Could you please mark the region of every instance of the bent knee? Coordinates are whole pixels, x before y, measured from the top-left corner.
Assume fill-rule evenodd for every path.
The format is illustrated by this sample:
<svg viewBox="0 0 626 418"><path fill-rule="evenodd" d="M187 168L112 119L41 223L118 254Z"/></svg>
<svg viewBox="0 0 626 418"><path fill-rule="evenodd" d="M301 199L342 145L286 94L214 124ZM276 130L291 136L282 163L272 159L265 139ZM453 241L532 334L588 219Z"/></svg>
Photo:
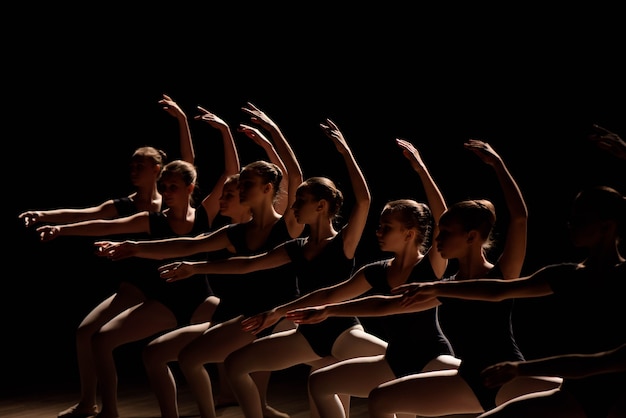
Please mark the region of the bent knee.
<svg viewBox="0 0 626 418"><path fill-rule="evenodd" d="M156 347L151 345L147 345L142 351L142 360L145 366L147 367L151 365L154 365L160 362L166 362L161 360L161 356L159 351Z"/></svg>
<svg viewBox="0 0 626 418"><path fill-rule="evenodd" d="M381 391L377 388L373 388L370 392L367 399L368 409L370 412L370 414L376 415L384 412L385 404L385 398L381 395Z"/></svg>
<svg viewBox="0 0 626 418"><path fill-rule="evenodd" d="M178 362L180 369L184 371L193 369L194 365L195 367L195 363L187 354L186 356L184 352L181 352L178 359Z"/></svg>
<svg viewBox="0 0 626 418"><path fill-rule="evenodd" d="M245 372L243 369L241 361L237 361L236 356L229 355L223 360L224 369L227 375L232 376L240 374Z"/></svg>
<svg viewBox="0 0 626 418"><path fill-rule="evenodd" d="M100 353L112 351L116 346L112 343L112 339L107 333L99 332L91 336L91 342L94 352L100 352Z"/></svg>
<svg viewBox="0 0 626 418"><path fill-rule="evenodd" d="M319 394L323 393L328 387L324 374L316 372L312 372L308 378L308 385L309 389L312 394L314 393Z"/></svg>

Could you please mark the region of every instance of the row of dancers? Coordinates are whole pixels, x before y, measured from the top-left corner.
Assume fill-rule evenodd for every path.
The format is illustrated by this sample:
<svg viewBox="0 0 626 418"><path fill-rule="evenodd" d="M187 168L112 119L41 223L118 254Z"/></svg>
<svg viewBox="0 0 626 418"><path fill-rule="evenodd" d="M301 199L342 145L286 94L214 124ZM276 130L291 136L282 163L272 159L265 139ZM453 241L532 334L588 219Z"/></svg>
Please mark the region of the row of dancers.
<svg viewBox="0 0 626 418"><path fill-rule="evenodd" d="M75 336L81 387L80 401L58 415L62 418L118 418L117 374L113 350L128 343L149 339L142 352L142 361L163 417L179 417L176 379L170 363L177 362L204 418L217 416L216 409L232 395L247 418L287 417L266 402L270 373L303 364L310 366L308 381L311 417L348 417L351 396L367 398L371 417L391 417L398 414L425 416L472 414L482 417L615 417L624 415L626 388L624 307L618 298L626 267L618 246L626 214L626 199L618 190L604 185L582 190L573 200L569 226L573 245L587 250L588 257L579 263L556 263L521 278L527 247L528 210L521 191L501 156L486 141L470 139L463 146L492 170L499 184L506 208L498 210L488 199L469 199L448 204L414 143L398 138L395 143L416 174L426 200L400 199L388 201L380 211L376 237L383 257L358 264L355 256L371 210L372 197L364 175L341 129L329 118L320 123L321 132L332 142L343 161L350 181L350 213L342 214L345 196L332 179L320 176L304 177L300 163L278 124L251 102L241 108L250 119L236 129L262 148L268 158L241 165L231 128L223 119L199 105L196 118L220 131L224 150L223 173L198 205L193 201L197 182L194 148L186 114L171 97L164 95L158 103L179 122L181 158L167 162L166 152L150 147L137 148L131 159L131 180L136 190L130 195L87 208L26 211L19 215L27 227L35 227L42 242L63 236L103 237L94 242L99 256L116 261L118 288L83 319ZM515 339L512 317L516 299L550 296L561 315L563 346L570 349L548 358L526 360ZM596 125L589 139L614 157L626 160L626 143L616 134ZM217 364L221 400L215 398L208 364ZM501 242L494 237L495 219L508 219ZM365 318L381 318L383 332L369 332Z"/></svg>

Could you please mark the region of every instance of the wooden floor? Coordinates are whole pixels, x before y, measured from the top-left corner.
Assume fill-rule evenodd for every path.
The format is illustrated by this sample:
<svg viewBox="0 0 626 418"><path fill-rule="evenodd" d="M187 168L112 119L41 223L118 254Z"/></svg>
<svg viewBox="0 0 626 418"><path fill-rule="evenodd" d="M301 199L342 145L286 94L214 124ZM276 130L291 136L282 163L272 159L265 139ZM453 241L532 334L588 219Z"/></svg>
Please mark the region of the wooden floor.
<svg viewBox="0 0 626 418"><path fill-rule="evenodd" d="M44 390L39 389L30 393L28 391L7 396L0 396L0 418L56 418L58 413L77 402L78 394L76 389L51 388ZM279 410L290 414L291 418L310 418L308 401L306 391L304 370L294 369L273 373L268 390L268 400L269 404ZM159 410L155 397L144 382L140 380L126 381L120 379L119 386L119 410L121 418L156 418L160 416ZM182 385L179 389L179 409L181 418L192 418L199 417L195 402L186 387ZM355 398L352 402L351 418L364 418L368 416L366 403L364 399ZM238 418L243 417L238 406L232 406L217 410L218 416L225 418Z"/></svg>

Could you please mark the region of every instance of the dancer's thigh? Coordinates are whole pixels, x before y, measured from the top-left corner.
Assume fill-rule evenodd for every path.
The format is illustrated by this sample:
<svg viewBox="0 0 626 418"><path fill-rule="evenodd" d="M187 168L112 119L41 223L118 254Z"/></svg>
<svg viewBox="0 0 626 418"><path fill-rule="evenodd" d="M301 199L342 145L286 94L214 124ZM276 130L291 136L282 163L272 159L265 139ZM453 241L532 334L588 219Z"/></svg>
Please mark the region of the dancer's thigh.
<svg viewBox="0 0 626 418"><path fill-rule="evenodd" d="M143 293L137 288L130 284L121 284L118 292L113 294L101 302L88 313L79 326L81 332L91 335L97 331L107 322L125 310L137 305L145 300Z"/></svg>
<svg viewBox="0 0 626 418"><path fill-rule="evenodd" d="M226 361L226 365L229 370L237 370L241 372L269 371L282 370L295 365L308 363L320 359L310 346L304 336L295 329L285 331L276 333L260 338L230 354Z"/></svg>
<svg viewBox="0 0 626 418"><path fill-rule="evenodd" d="M556 389L560 387L562 380L560 377L545 377L541 376L533 377L521 376L523 377L518 377L504 384L497 393L496 400L496 405L500 405L510 400L526 394Z"/></svg>
<svg viewBox="0 0 626 418"><path fill-rule="evenodd" d="M151 362L156 361L163 362L176 361L181 350L210 327L210 323L203 323L185 326L166 333L150 341L144 349L143 354L144 361Z"/></svg>
<svg viewBox="0 0 626 418"><path fill-rule="evenodd" d="M521 417L544 418L586 418L586 415L576 400L567 393L557 389L556 390L532 393L517 398L503 404L485 413L480 417L499 418L514 418Z"/></svg>
<svg viewBox="0 0 626 418"><path fill-rule="evenodd" d="M240 323L242 317L241 316L218 324L213 325L181 350L179 357L179 362L186 362L198 364L221 363L232 352L250 343L255 340L255 336L242 330Z"/></svg>
<svg viewBox="0 0 626 418"><path fill-rule="evenodd" d="M177 324L177 320L171 311L161 303L154 300L148 300L132 308L126 310L105 324L98 333L99 344L116 347L129 342L137 341L167 330L174 329Z"/></svg>
<svg viewBox="0 0 626 418"><path fill-rule="evenodd" d="M350 359L355 357L374 356L385 354L387 343L378 337L364 331L362 325L357 325L345 331L337 337L332 348L332 356L340 360Z"/></svg>
<svg viewBox="0 0 626 418"><path fill-rule="evenodd" d="M422 372L436 371L441 370L458 369L461 363L461 360L453 356L449 355L440 355L427 363L422 370Z"/></svg>
<svg viewBox="0 0 626 418"><path fill-rule="evenodd" d="M214 313L220 301L218 297L214 296L209 296L197 307L192 316L191 321L192 324L203 323L211 321Z"/></svg>
<svg viewBox="0 0 626 418"><path fill-rule="evenodd" d="M359 397L367 397L370 391L382 382L390 380L395 377L392 372L383 355L362 357L345 360L322 368L312 372L309 378L310 387L312 392L320 390L330 393L347 394Z"/></svg>
<svg viewBox="0 0 626 418"><path fill-rule="evenodd" d="M384 383L372 391L369 396L370 408L374 409L379 412L393 413L397 412L406 413L413 413L426 416L435 416L461 413L466 414L483 412L481 405L468 384L460 377L455 369L419 373L407 376Z"/></svg>

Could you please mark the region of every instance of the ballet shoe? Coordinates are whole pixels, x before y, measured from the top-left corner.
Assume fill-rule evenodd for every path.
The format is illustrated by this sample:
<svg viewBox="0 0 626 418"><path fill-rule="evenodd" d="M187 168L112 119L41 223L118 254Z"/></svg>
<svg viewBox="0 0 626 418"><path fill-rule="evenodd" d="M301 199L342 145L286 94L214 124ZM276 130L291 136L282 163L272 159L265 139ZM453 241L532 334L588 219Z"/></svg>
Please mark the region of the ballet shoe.
<svg viewBox="0 0 626 418"><path fill-rule="evenodd" d="M91 408L85 409L78 409L78 404L70 407L63 411L58 414L58 418L89 418L97 416L98 412L98 408L97 405L93 405Z"/></svg>

